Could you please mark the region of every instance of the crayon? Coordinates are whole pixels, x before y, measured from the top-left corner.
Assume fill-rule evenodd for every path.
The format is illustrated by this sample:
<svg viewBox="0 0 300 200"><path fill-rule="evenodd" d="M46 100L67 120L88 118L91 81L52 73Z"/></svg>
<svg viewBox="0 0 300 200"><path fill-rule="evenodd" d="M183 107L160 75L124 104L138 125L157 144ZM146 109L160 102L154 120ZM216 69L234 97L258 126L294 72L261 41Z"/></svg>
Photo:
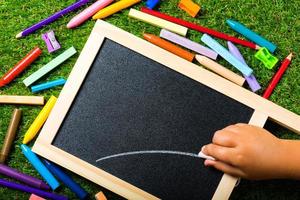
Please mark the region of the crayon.
<svg viewBox="0 0 300 200"><path fill-rule="evenodd" d="M277 48L276 45L275 45L264 38L246 27L240 23L236 21L229 19L225 21L227 22L227 23L232 29L241 34L250 40L254 42L260 46L261 47L266 47L270 52L274 53L274 52L276 49Z"/></svg>
<svg viewBox="0 0 300 200"><path fill-rule="evenodd" d="M150 24L158 27L163 28L178 34L184 36L186 35L188 30L187 28L168 21L142 12L134 9L130 9L128 16L133 18Z"/></svg>
<svg viewBox="0 0 300 200"><path fill-rule="evenodd" d="M212 50L206 47L201 45L186 38L178 35L167 30L163 29L162 29L160 33L160 37L170 41L184 47L193 51L200 54L210 58L214 60L217 58L218 54Z"/></svg>
<svg viewBox="0 0 300 200"><path fill-rule="evenodd" d="M26 144L32 140L36 135L47 119L50 113L56 102L57 98L53 96L52 95L37 117L31 125L30 127L25 134L23 141L23 144Z"/></svg>
<svg viewBox="0 0 300 200"><path fill-rule="evenodd" d="M292 59L293 54L292 53L288 55L282 63L279 69L274 76L271 81L269 85L265 91L263 95L264 98L269 99L269 98L271 95L276 86L282 77L286 70L290 64Z"/></svg>
<svg viewBox="0 0 300 200"><path fill-rule="evenodd" d="M0 95L0 104L15 104L32 105L44 105L44 97L42 96L25 96L7 95Z"/></svg>
<svg viewBox="0 0 300 200"><path fill-rule="evenodd" d="M204 34L201 38L202 42L203 42L208 46L215 51L228 62L231 64L243 74L247 76L249 76L251 75L253 71L250 67L245 64L244 64L235 57L225 48L215 40L213 38L206 34Z"/></svg>
<svg viewBox="0 0 300 200"><path fill-rule="evenodd" d="M0 179L0 185L4 187L29 193L35 194L39 196L53 200L68 200L68 198L64 196L53 193L48 192L34 188L27 186L12 182L4 180L5 179Z"/></svg>
<svg viewBox="0 0 300 200"><path fill-rule="evenodd" d="M88 3L90 1L88 0L79 0L77 2L62 10L57 12L51 16L45 19L30 27L24 30L18 34L17 33L16 38L20 38L26 36L47 25L53 22L61 17L62 17L70 12L74 11L75 10Z"/></svg>
<svg viewBox="0 0 300 200"><path fill-rule="evenodd" d="M67 24L67 28L72 29L70 28L74 28L80 25L90 18L91 17L100 10L102 9L113 2L115 0L98 0L93 4L77 15L71 19L71 21Z"/></svg>
<svg viewBox="0 0 300 200"><path fill-rule="evenodd" d="M33 153L29 147L24 144L22 144L21 147L23 153L28 160L34 167L39 173L46 181L50 186L52 189L53 190L57 189L58 188L60 184L59 183L55 178L49 171L37 156L37 155Z"/></svg>
<svg viewBox="0 0 300 200"><path fill-rule="evenodd" d="M198 55L196 55L196 60L202 65L206 68L219 75L236 84L240 86L243 86L245 79L241 76L235 73L228 69L216 62L204 56Z"/></svg>
<svg viewBox="0 0 300 200"><path fill-rule="evenodd" d="M103 192L99 192L95 195L95 199L98 200L107 200L107 199Z"/></svg>
<svg viewBox="0 0 300 200"><path fill-rule="evenodd" d="M152 9L154 9L160 2L160 0L147 0L146 3L147 8Z"/></svg>
<svg viewBox="0 0 300 200"><path fill-rule="evenodd" d="M243 63L246 64L246 63L242 55L239 50L234 44L229 41L227 42L228 48L230 53ZM244 76L249 86L253 92L255 92L261 89L261 87L260 85L253 74L249 75L251 76Z"/></svg>
<svg viewBox="0 0 300 200"><path fill-rule="evenodd" d="M200 6L192 1L193 0L180 0L180 3L179 1L178 7L187 12L190 16L195 17L198 13L200 10Z"/></svg>
<svg viewBox="0 0 300 200"><path fill-rule="evenodd" d="M19 124L21 119L22 111L19 109L15 109L12 115L8 129L5 137L3 145L1 150L0 157L0 163L5 163L6 160L8 156L12 145L14 141Z"/></svg>
<svg viewBox="0 0 300 200"><path fill-rule="evenodd" d="M40 91L52 88L58 86L63 85L67 82L66 81L65 79L58 79L56 80L44 83L37 85L31 87L32 92L35 93L39 92Z"/></svg>
<svg viewBox="0 0 300 200"><path fill-rule="evenodd" d="M42 52L40 48L38 47L37 47L32 50L20 61L11 69L0 79L0 87L2 87L8 84L12 81L22 72L32 63L40 56Z"/></svg>
<svg viewBox="0 0 300 200"><path fill-rule="evenodd" d="M45 165L53 175L57 177L60 180L69 188L75 193L78 198L82 200L82 199L86 199L88 195L88 193L83 189L69 176L59 167L53 163L50 162L44 159L43 160Z"/></svg>
<svg viewBox="0 0 300 200"><path fill-rule="evenodd" d="M142 0L121 0L103 9L96 13L93 17L94 20L98 19L102 19L107 17L113 14L131 6L141 1Z"/></svg>
<svg viewBox="0 0 300 200"><path fill-rule="evenodd" d="M156 36L151 34L143 34L144 39L145 39L150 42L172 53L178 56L191 62L192 62L195 56L195 54L193 54L171 43Z"/></svg>
<svg viewBox="0 0 300 200"><path fill-rule="evenodd" d="M28 199L31 200L47 200L34 194L31 194L30 198Z"/></svg>
<svg viewBox="0 0 300 200"><path fill-rule="evenodd" d="M141 10L143 12L160 18L174 23L188 28L191 29L195 30L199 32L208 34L212 36L238 44L254 49L258 49L261 48L257 45L251 42L234 37L212 29L207 28L194 23L189 22L178 18L174 17L168 15L154 10L148 9L143 7Z"/></svg>
<svg viewBox="0 0 300 200"><path fill-rule="evenodd" d="M43 181L36 178L20 172L15 169L14 169L3 164L0 164L0 174L2 174L9 177L24 183L27 185L40 189L46 190L50 190L50 187L45 183Z"/></svg>
<svg viewBox="0 0 300 200"><path fill-rule="evenodd" d="M70 48L61 54L44 66L32 74L24 80L23 81L23 82L27 87L35 82L45 75L58 66L64 62L76 53L76 49L73 47Z"/></svg>

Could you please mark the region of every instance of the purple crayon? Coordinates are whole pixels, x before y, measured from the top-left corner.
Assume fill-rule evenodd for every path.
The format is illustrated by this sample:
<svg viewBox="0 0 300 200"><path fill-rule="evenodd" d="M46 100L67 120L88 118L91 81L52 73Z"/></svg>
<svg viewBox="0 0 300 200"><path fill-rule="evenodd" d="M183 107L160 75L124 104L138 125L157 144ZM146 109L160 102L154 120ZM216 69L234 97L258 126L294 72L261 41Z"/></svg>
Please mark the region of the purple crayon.
<svg viewBox="0 0 300 200"><path fill-rule="evenodd" d="M48 192L34 188L27 186L12 182L7 181L3 179L0 179L0 186L6 187L8 188L17 190L25 192L34 194L39 196L42 197L49 199L56 200L68 200L68 198L64 196L53 193Z"/></svg>
<svg viewBox="0 0 300 200"><path fill-rule="evenodd" d="M10 177L24 183L33 187L48 190L50 190L50 187L45 183L43 181L28 175L22 173L14 169L2 164L0 164L0 174L2 174L6 176Z"/></svg>
<svg viewBox="0 0 300 200"><path fill-rule="evenodd" d="M88 3L90 1L88 0L79 0L79 1L62 10L57 12L51 16L45 19L30 27L24 30L18 34L17 34L16 38L20 38L26 36L47 25L53 22L63 16L75 10Z"/></svg>
<svg viewBox="0 0 300 200"><path fill-rule="evenodd" d="M262 88L261 87L260 85L253 74L249 75L251 76L244 76L249 86L253 92L255 92ZM240 61L245 64L247 64L246 63L243 57L238 49L232 42L228 41L227 44L228 44L229 52Z"/></svg>

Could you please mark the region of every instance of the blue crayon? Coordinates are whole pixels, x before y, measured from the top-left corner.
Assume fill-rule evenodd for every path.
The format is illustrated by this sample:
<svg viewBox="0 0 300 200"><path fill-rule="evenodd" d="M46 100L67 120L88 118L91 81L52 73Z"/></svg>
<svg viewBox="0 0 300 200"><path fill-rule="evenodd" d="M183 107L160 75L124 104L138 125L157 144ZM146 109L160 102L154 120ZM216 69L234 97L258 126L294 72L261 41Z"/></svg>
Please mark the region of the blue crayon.
<svg viewBox="0 0 300 200"><path fill-rule="evenodd" d="M78 198L82 200L82 199L86 199L88 195L88 193L75 182L74 181L71 177L66 174L61 168L53 163L50 162L44 159L43 160L44 162L46 167L60 180L69 188L75 193Z"/></svg>
<svg viewBox="0 0 300 200"><path fill-rule="evenodd" d="M154 7L155 7L159 4L159 0L147 0L146 5L146 7L150 9L154 9Z"/></svg>
<svg viewBox="0 0 300 200"><path fill-rule="evenodd" d="M29 161L40 174L50 186L52 189L53 190L57 189L58 188L60 184L45 166L37 156L38 155L34 154L28 146L24 144L22 144L21 147L23 153Z"/></svg>
<svg viewBox="0 0 300 200"><path fill-rule="evenodd" d="M209 35L205 34L204 34L201 39L202 43L203 42L212 49L216 52L222 57L236 68L243 74L247 76L249 76L251 75L253 71L248 65L243 63L234 56L224 47L211 37Z"/></svg>
<svg viewBox="0 0 300 200"><path fill-rule="evenodd" d="M56 86L63 85L67 82L66 81L65 79L59 79L49 82L44 83L37 85L31 87L32 92L34 93L44 90L52 88Z"/></svg>
<svg viewBox="0 0 300 200"><path fill-rule="evenodd" d="M227 19L229 20L226 20L227 23L232 29L241 34L250 40L254 42L260 46L261 47L266 47L270 52L274 53L275 49L276 51L277 46L264 38L246 27L240 23L233 20Z"/></svg>

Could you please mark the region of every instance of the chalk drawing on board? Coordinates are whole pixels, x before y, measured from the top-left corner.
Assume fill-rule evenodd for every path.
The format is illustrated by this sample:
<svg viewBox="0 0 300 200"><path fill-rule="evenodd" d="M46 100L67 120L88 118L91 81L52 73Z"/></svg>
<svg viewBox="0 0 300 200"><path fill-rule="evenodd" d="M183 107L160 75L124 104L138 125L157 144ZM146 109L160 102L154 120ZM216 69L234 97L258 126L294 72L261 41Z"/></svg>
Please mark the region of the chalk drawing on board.
<svg viewBox="0 0 300 200"><path fill-rule="evenodd" d="M144 151L138 151L126 152L112 155L100 158L95 161L98 162L99 162L113 158L121 157L126 156L142 154L170 154L183 156L187 156L199 158L206 159L213 159L210 157L205 155L201 152L198 154L191 153L187 152L174 151L162 150L148 150Z"/></svg>

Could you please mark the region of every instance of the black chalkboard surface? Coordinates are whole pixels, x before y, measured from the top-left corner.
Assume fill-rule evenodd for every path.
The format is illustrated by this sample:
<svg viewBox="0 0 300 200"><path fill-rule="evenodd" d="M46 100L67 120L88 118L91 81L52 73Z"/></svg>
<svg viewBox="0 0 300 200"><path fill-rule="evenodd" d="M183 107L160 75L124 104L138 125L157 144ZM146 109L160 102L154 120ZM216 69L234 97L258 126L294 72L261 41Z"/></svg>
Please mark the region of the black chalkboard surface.
<svg viewBox="0 0 300 200"><path fill-rule="evenodd" d="M254 110L191 79L106 38L95 59L93 64L55 138L53 145L146 191L162 199L210 199L214 193L222 176L221 172L203 166L203 160L196 157L202 145L209 143L215 131L228 125L240 122L248 123Z"/></svg>

